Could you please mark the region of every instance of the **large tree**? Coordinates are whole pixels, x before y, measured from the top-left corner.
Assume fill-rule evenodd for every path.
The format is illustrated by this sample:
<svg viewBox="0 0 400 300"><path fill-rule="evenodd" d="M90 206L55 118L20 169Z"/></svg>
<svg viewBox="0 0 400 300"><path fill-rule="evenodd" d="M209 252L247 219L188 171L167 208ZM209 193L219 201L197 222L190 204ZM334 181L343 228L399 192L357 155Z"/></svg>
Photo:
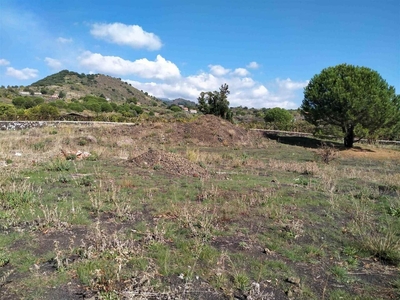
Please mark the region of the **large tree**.
<svg viewBox="0 0 400 300"><path fill-rule="evenodd" d="M232 113L229 107L229 102L227 98L230 92L227 84L222 84L219 91L209 92L201 92L198 101L198 107L199 111L205 114L213 114L221 117L230 121L232 121Z"/></svg>
<svg viewBox="0 0 400 300"><path fill-rule="evenodd" d="M331 125L339 127L344 135L344 147L352 148L355 140L355 133L360 134L359 138L370 137L381 134L395 127L398 123L400 119L400 102L393 86L389 86L379 73L368 68L344 64L341 64L336 66L323 69L320 74L314 76L304 90L304 99L301 106L302 112L306 120L320 128Z"/></svg>

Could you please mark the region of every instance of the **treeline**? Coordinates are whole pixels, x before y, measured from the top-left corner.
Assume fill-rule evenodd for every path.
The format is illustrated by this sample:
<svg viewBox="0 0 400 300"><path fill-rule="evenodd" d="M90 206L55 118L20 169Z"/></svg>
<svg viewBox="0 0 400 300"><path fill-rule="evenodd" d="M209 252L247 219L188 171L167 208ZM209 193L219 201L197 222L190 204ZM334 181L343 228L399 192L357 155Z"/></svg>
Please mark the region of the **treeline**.
<svg viewBox="0 0 400 300"><path fill-rule="evenodd" d="M87 75L83 73L79 74L79 73L67 70L63 70L57 73L46 77L36 82L31 84L31 86L37 86L35 87L45 86L49 86L56 85L61 86L68 82L66 82L66 78L73 76L77 76L80 80L82 84L93 82L95 82L96 75L92 74Z"/></svg>
<svg viewBox="0 0 400 300"><path fill-rule="evenodd" d="M13 99L11 104L0 103L0 120L53 120L60 119L63 115L67 115L72 112L81 113L85 111L99 119L109 118L111 116L105 116L109 113L114 113L117 115L112 118L116 121L125 121L138 116L144 112L143 108L137 105L137 100L134 98L130 98L125 101L125 103L119 105L116 103L107 101L105 98L88 95L78 100L74 99L69 102L60 99L47 103L45 103L43 98L39 97L19 96ZM153 112L149 112L150 116Z"/></svg>

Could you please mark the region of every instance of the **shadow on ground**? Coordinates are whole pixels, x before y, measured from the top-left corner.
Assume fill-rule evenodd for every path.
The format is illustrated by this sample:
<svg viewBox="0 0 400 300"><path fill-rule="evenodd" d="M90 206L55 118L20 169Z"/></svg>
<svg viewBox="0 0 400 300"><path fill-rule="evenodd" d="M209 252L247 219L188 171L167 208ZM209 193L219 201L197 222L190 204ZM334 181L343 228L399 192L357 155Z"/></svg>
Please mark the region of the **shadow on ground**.
<svg viewBox="0 0 400 300"><path fill-rule="evenodd" d="M345 148L342 143L330 141L326 141L319 139L310 137L290 136L280 136L276 134L272 134L264 133L264 136L270 139L275 140L280 143L290 145L316 149L321 147L324 141L328 146L332 146L340 151L347 150L349 148ZM351 148L354 152L374 152L373 150L367 149L362 148L358 146Z"/></svg>

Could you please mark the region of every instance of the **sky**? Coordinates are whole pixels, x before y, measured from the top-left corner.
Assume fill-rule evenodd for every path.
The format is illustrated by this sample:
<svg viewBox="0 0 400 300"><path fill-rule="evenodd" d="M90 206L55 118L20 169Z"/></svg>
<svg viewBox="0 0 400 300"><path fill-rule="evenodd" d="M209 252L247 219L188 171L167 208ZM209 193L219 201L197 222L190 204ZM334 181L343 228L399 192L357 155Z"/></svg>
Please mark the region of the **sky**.
<svg viewBox="0 0 400 300"><path fill-rule="evenodd" d="M279 107L289 109L299 108L303 99L303 90L311 78L326 68L343 63L367 67L378 72L400 94L400 0L394 0L229 0L180 0L112 1L98 0L94 1L70 0L44 1L0 0L0 85L28 85L47 76L65 69L81 73L100 73L119 78L130 83L135 87L159 98L183 98L196 101L201 91L217 91L222 84L227 83L231 92L228 98L231 107L239 106L259 108Z"/></svg>

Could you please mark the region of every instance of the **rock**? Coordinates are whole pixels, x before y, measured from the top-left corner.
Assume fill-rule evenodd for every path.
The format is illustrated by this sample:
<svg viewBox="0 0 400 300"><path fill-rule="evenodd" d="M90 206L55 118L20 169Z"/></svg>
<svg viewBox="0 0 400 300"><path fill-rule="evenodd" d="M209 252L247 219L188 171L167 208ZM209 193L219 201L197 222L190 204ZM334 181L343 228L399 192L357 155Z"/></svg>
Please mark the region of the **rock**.
<svg viewBox="0 0 400 300"><path fill-rule="evenodd" d="M299 277L288 277L286 281L293 284L298 285L300 285L300 281L301 281Z"/></svg>
<svg viewBox="0 0 400 300"><path fill-rule="evenodd" d="M87 135L85 139L87 139L85 140L91 143L95 143L95 144L97 143L97 139L93 136L92 135L88 135L88 137Z"/></svg>
<svg viewBox="0 0 400 300"><path fill-rule="evenodd" d="M289 289L287 292L287 296L290 298L293 297L293 293L292 290Z"/></svg>

